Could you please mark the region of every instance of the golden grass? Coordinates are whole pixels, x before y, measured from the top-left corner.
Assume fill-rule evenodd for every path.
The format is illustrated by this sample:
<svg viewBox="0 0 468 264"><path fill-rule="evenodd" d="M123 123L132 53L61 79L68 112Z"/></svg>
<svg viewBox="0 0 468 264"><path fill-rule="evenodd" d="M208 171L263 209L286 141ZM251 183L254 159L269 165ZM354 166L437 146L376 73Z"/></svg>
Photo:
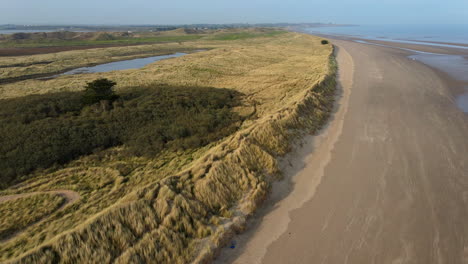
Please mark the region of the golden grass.
<svg viewBox="0 0 468 264"><path fill-rule="evenodd" d="M160 43L140 45L115 47L99 48L84 50L74 50L55 53L44 54L28 56L20 56L2 57L0 60L0 80L2 79L32 75L41 74L51 74L64 71L75 68L122 60L169 54L177 52L192 52L198 49L207 49L211 48L209 44L216 41L212 40L217 36L223 36L227 34L241 34L238 30L228 31L224 30L213 34L201 34L201 39L197 40L180 42L174 41L170 43ZM282 34L284 31L270 30L257 32L250 30L243 32L247 34L248 38L255 38L272 36L278 34ZM156 34L163 36L191 36L183 31L177 30ZM227 41L217 41L221 43Z"/></svg>
<svg viewBox="0 0 468 264"><path fill-rule="evenodd" d="M4 193L19 193L53 189L69 189L80 193L81 199L55 217L0 247L0 261L9 260L13 263L47 263L57 261L64 263L133 263L138 262L161 263L201 263L210 259L230 235L242 229L247 217L252 214L267 194L271 182L281 176L277 163L277 157L287 153L293 139L298 137L305 131L314 132L326 121L333 100L335 67L332 58L332 46L321 45L319 38L296 33L289 33L263 38L251 38L231 41L219 40L199 40L194 46L211 50L155 63L142 69L77 76L68 76L46 81L26 81L1 86L0 96L4 98L36 93L82 89L84 82L100 77L113 79L122 87L156 82L181 85L198 85L234 89L246 94L246 104L255 105L256 113L239 131L225 139L200 149L177 153L163 153L154 159L140 158L122 158L119 147L85 157L71 163L64 169L50 173L43 172L33 179L4 191Z"/></svg>
<svg viewBox="0 0 468 264"><path fill-rule="evenodd" d="M0 240L6 239L15 233L42 219L59 208L64 202L64 198L56 194L37 194L34 195L22 197L0 203Z"/></svg>
<svg viewBox="0 0 468 264"><path fill-rule="evenodd" d="M174 44L162 44L144 45L120 47L104 48L100 48L85 50L75 50L56 53L27 56L3 57L0 61L0 79L24 76L27 75L54 73L61 72L70 69L115 61L131 59L151 56L164 55L182 51L189 52L196 48L196 46L173 43Z"/></svg>

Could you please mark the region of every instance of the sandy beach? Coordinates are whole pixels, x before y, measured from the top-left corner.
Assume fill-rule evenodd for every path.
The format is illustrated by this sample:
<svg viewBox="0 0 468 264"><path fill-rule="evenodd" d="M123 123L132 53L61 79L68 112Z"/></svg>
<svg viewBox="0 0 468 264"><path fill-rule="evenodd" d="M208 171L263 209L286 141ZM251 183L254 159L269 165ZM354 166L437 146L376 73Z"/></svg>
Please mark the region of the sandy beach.
<svg viewBox="0 0 468 264"><path fill-rule="evenodd" d="M335 111L328 125L316 136L307 137L296 150L283 159L284 180L276 184L266 205L252 218L246 231L234 239L236 248L224 248L215 263L269 263L422 263L468 263L468 120L468 115L455 105L457 97L466 83L409 57L412 53L407 50L361 43L335 38L332 43L337 46L337 58L339 65L339 92ZM436 50L445 54L460 54L452 49L405 44L383 43L392 46L431 52Z"/></svg>

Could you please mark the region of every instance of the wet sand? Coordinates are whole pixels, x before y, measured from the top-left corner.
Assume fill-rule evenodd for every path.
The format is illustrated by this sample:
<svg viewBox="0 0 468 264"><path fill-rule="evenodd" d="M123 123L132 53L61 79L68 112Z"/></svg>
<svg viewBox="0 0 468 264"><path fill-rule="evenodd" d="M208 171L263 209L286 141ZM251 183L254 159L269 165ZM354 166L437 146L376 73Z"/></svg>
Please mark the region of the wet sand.
<svg viewBox="0 0 468 264"><path fill-rule="evenodd" d="M267 205L252 219L246 232L235 238L237 247L224 249L215 263L360 263L454 263L468 263L468 115L456 106L456 84L464 84L448 75L409 57L410 51L335 39L333 43L338 46L339 77L341 94L336 111L330 123L319 136L305 139L305 143L285 159L286 180L277 184Z"/></svg>
<svg viewBox="0 0 468 264"><path fill-rule="evenodd" d="M463 47L468 47L468 44L462 43L445 42L435 41L428 41L413 39L402 39L400 40L409 41L414 41L426 43L431 44L433 43L438 44L451 45L455 45Z"/></svg>
<svg viewBox="0 0 468 264"><path fill-rule="evenodd" d="M389 41L374 40L358 39L360 40L372 43L387 45L400 48L411 49L420 51L425 52L442 54L457 55L461 55L468 56L468 50L467 48L462 46L463 44L456 44L461 46L460 48L450 48L435 46L426 45L422 45L406 43L402 43ZM442 44L444 43L439 43Z"/></svg>

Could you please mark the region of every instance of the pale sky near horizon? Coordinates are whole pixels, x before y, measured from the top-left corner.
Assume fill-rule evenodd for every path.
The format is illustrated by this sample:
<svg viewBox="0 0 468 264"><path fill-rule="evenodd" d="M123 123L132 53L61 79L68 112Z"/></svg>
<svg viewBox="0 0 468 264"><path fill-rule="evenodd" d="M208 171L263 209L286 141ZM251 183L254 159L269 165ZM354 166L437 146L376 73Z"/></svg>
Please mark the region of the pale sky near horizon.
<svg viewBox="0 0 468 264"><path fill-rule="evenodd" d="M241 23L310 22L360 24L468 24L468 0L335 0L233 0L229 1L219 0L171 0L167 1L153 0L80 0L76 1L58 0L0 0L0 24L183 24L206 23Z"/></svg>

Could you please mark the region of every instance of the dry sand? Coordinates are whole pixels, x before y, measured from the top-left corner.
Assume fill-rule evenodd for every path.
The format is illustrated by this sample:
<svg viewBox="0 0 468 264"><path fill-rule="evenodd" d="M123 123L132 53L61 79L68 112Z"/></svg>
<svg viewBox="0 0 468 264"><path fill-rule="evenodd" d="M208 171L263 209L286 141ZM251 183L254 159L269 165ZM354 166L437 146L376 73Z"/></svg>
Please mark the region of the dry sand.
<svg viewBox="0 0 468 264"><path fill-rule="evenodd" d="M342 94L338 109L329 125L319 136L306 139L305 144L284 161L290 163L285 180L274 188L269 204L253 219L247 232L236 238L236 249L223 249L216 263L256 263L379 263L468 263L468 115L462 112L455 106L453 92L448 86L450 80L427 66L407 58L408 52L392 48L362 44L343 40L333 40L338 47L339 74Z"/></svg>

